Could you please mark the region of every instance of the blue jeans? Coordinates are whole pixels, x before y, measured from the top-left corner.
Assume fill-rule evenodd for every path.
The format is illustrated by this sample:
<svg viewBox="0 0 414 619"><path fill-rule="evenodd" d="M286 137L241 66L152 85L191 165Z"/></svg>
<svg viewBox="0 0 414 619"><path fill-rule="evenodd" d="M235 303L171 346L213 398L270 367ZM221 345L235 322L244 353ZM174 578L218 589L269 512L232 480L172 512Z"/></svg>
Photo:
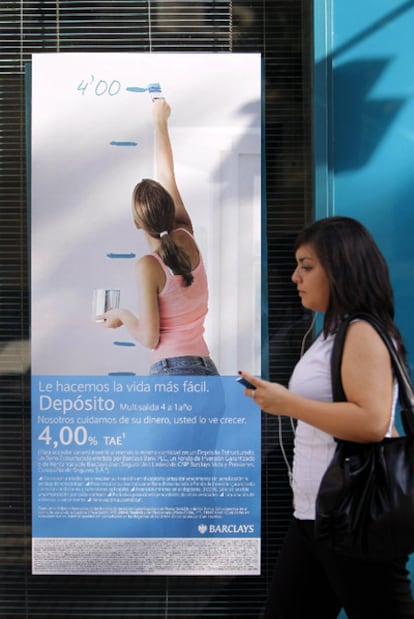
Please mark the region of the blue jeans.
<svg viewBox="0 0 414 619"><path fill-rule="evenodd" d="M186 356L180 356L163 359L151 365L149 373L151 375L194 375L217 376L219 375L218 371L214 363L210 357Z"/></svg>

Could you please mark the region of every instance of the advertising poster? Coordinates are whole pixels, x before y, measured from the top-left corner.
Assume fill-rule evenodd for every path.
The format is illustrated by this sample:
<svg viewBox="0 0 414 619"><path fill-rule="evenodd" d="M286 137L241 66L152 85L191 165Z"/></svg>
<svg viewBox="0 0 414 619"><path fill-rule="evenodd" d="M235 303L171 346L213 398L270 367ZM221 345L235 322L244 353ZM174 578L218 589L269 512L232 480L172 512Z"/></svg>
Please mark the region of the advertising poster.
<svg viewBox="0 0 414 619"><path fill-rule="evenodd" d="M261 59L259 54L171 54L48 53L33 55L31 77L31 274L33 557L33 574L117 574L232 575L260 573L260 412L236 381L239 368L261 375L261 140ZM157 177L152 107L159 96L172 108L168 123L177 182L185 206L192 219L195 239L205 266L209 292L204 337L219 376L150 374L151 350L133 338L125 325L109 329L100 319L104 300L136 314L141 292L137 284L136 261L150 253L145 233L135 225L131 207L133 187L142 179Z"/></svg>

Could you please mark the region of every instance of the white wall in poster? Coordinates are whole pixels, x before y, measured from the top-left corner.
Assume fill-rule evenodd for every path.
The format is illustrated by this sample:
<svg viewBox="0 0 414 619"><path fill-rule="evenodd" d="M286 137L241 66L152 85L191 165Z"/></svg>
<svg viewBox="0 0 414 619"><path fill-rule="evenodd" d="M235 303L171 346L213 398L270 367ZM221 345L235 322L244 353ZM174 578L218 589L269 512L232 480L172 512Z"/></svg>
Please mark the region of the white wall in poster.
<svg viewBox="0 0 414 619"><path fill-rule="evenodd" d="M258 54L69 54L34 54L32 63L31 226L32 288L32 374L106 374L114 372L148 373L149 350L131 341L125 329L107 330L92 321L92 297L94 288L120 288L122 305L136 312L137 298L133 267L135 259L148 251L145 240L133 225L130 205L132 188L141 178L154 176L151 100L147 87L157 81L172 108L170 127L178 184L195 226L195 234L205 259L210 290L210 309L206 325L206 339L221 374L235 374L240 367L260 375L261 183L261 60Z"/></svg>

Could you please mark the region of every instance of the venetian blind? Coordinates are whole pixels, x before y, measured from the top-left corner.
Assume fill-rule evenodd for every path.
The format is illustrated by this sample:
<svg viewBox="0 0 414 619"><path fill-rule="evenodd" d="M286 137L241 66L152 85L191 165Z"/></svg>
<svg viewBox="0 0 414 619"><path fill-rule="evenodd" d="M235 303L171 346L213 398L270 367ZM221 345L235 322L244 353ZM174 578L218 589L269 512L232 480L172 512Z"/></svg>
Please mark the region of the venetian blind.
<svg viewBox="0 0 414 619"><path fill-rule="evenodd" d="M26 151L26 115L30 109L25 94L25 77L32 53L53 52L261 52L264 63L264 204L266 239L263 265L264 301L263 361L271 378L286 383L308 324L288 278L293 267L292 244L295 233L312 217L311 156L311 92L309 80L311 65L311 9L307 0L203 0L13 0L2 0L0 7L0 239L0 617L63 617L139 617L180 618L213 617L258 618L262 610L273 563L291 511L291 499L279 439L281 435L289 457L292 437L291 428L263 415L263 514L262 575L255 577L32 577L31 571L30 364L29 251L30 237L29 188Z"/></svg>

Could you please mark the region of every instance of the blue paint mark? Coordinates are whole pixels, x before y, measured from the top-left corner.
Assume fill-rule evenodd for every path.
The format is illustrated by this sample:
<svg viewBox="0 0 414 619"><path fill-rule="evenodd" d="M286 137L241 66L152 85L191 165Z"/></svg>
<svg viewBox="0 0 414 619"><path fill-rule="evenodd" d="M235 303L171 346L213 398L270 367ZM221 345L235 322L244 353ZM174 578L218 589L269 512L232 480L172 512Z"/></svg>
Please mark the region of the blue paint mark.
<svg viewBox="0 0 414 619"><path fill-rule="evenodd" d="M119 253L111 252L105 255L108 256L106 257L113 259L131 259L136 257L136 254L132 252L126 253Z"/></svg>
<svg viewBox="0 0 414 619"><path fill-rule="evenodd" d="M111 376L134 376L137 374L133 372L109 372L108 375Z"/></svg>
<svg viewBox="0 0 414 619"><path fill-rule="evenodd" d="M113 344L117 346L134 347L135 347L135 343L131 342L114 341Z"/></svg>
<svg viewBox="0 0 414 619"><path fill-rule="evenodd" d="M130 92L135 92L142 93L148 91L150 94L153 101L156 99L164 98L161 88L160 84L157 82L153 83L150 83L146 88L142 87L136 87L134 86L126 87L126 90Z"/></svg>
<svg viewBox="0 0 414 619"><path fill-rule="evenodd" d="M136 87L130 86L132 87L126 87L126 90L130 92L145 92L149 89L141 87Z"/></svg>
<svg viewBox="0 0 414 619"><path fill-rule="evenodd" d="M138 145L138 143L133 141L112 141L111 140L110 145L116 146L120 146L133 147Z"/></svg>

